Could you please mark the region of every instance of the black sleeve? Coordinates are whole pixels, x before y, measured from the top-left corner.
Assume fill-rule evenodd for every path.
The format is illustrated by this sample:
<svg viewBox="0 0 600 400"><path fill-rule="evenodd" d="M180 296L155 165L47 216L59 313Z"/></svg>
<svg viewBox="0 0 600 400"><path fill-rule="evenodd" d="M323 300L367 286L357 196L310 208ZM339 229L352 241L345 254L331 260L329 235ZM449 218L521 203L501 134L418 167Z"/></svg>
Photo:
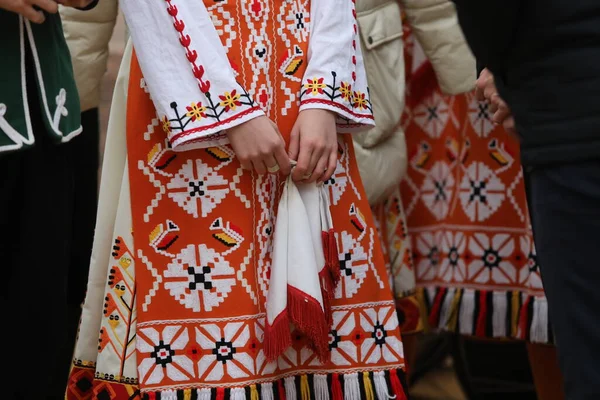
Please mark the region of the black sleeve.
<svg viewBox="0 0 600 400"><path fill-rule="evenodd" d="M90 10L94 8L95 8L99 1L100 0L94 0L87 6L82 8L78 8L79 10L86 11ZM115 0L104 0L107 1L117 1Z"/></svg>

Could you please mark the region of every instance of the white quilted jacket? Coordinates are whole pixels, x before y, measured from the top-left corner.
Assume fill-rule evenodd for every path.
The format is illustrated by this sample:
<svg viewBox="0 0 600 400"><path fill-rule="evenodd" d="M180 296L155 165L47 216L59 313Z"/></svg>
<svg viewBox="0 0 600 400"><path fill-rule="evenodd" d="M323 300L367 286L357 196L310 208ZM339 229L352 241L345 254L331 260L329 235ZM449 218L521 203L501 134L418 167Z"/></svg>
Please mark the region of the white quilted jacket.
<svg viewBox="0 0 600 400"><path fill-rule="evenodd" d="M405 70L403 52L401 9L405 12L414 34L425 54L432 63L442 90L448 94L464 93L473 89L476 77L476 67L474 58L467 45L457 20L454 4L449 0L357 0L356 4L363 52L374 110L376 127L367 132L354 135L355 148L360 169L369 201L373 205L385 200L396 187L406 172L407 159L405 137L399 123L404 106L405 82Z"/></svg>

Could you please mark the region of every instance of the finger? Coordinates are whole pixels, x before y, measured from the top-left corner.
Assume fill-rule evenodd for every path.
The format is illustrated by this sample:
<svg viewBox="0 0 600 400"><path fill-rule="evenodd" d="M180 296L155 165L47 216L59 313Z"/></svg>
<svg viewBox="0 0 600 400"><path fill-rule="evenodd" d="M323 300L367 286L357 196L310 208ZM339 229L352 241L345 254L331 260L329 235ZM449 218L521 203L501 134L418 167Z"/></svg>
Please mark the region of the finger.
<svg viewBox="0 0 600 400"><path fill-rule="evenodd" d="M485 88L493 84L493 77L490 72L485 68L480 75L476 82L476 96L479 101L485 100L484 93Z"/></svg>
<svg viewBox="0 0 600 400"><path fill-rule="evenodd" d="M305 182L310 183L316 182L317 179L322 175L324 171L326 166L326 162L322 163L324 164L322 169L318 169L317 166L321 159L323 155L324 151L322 150L314 150L311 154L310 160L308 168L308 177L305 177Z"/></svg>
<svg viewBox="0 0 600 400"><path fill-rule="evenodd" d="M312 153L312 149L305 146L304 148L301 148L298 157L297 164L292 173L292 178L296 181L306 180L306 175L312 172L309 167L311 160Z"/></svg>
<svg viewBox="0 0 600 400"><path fill-rule="evenodd" d="M500 106L496 112L494 114L492 118L492 121L498 124L502 124L511 114L510 108L509 110L508 107L506 107Z"/></svg>
<svg viewBox="0 0 600 400"><path fill-rule="evenodd" d="M44 22L45 20L45 16L43 12L41 11L36 11L33 7L29 6L24 7L19 13L25 18L29 20L29 21L33 23L40 24Z"/></svg>
<svg viewBox="0 0 600 400"><path fill-rule="evenodd" d="M49 13L54 14L58 12L58 3L52 0L31 0L31 4L37 6L43 10Z"/></svg>
<svg viewBox="0 0 600 400"><path fill-rule="evenodd" d="M240 160L241 168L245 170L251 171L253 168L252 163L251 161L243 160L245 161Z"/></svg>
<svg viewBox="0 0 600 400"><path fill-rule="evenodd" d="M274 155L270 155L265 158L265 164L267 167L267 172L271 174L275 174L279 173L280 167Z"/></svg>
<svg viewBox="0 0 600 400"><path fill-rule="evenodd" d="M491 85L488 85L484 90L484 96L486 100L491 101L492 97L497 94L495 86Z"/></svg>
<svg viewBox="0 0 600 400"><path fill-rule="evenodd" d="M288 149L288 154L290 159L293 160L298 161L299 152L300 148L300 133L299 128L295 124L291 132L290 139L290 143Z"/></svg>
<svg viewBox="0 0 600 400"><path fill-rule="evenodd" d="M252 163L253 167L257 174L262 175L266 174L267 172L267 167L262 159L255 159L257 160L253 160Z"/></svg>
<svg viewBox="0 0 600 400"><path fill-rule="evenodd" d="M321 177L321 182L324 182L330 179L333 175L334 174L337 167L337 162L338 158L337 149L334 149L329 155L329 157L327 169Z"/></svg>
<svg viewBox="0 0 600 400"><path fill-rule="evenodd" d="M318 160L316 164L315 168L311 177L311 181L320 183L324 181L323 176L328 169L330 154L329 152L323 152L321 156Z"/></svg>
<svg viewBox="0 0 600 400"><path fill-rule="evenodd" d="M274 154L274 158L279 166L281 174L288 176L291 172L291 164L288 155L285 151L283 144L281 147L278 147Z"/></svg>

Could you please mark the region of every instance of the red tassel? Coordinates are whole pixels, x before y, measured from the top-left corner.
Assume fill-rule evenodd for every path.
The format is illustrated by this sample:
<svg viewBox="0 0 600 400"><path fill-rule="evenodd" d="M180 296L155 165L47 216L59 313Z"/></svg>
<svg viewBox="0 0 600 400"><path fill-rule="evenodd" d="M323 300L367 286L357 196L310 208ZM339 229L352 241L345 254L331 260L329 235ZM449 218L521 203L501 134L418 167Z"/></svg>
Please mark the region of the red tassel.
<svg viewBox="0 0 600 400"><path fill-rule="evenodd" d="M477 320L475 334L478 337L485 337L486 331L487 303L487 291L480 291L479 304L480 305L479 309L479 313L477 317Z"/></svg>
<svg viewBox="0 0 600 400"><path fill-rule="evenodd" d="M277 385L278 387L279 400L286 400L286 393L284 385L283 380L279 380Z"/></svg>
<svg viewBox="0 0 600 400"><path fill-rule="evenodd" d="M402 384L397 374L397 370L390 370L390 381L392 388L393 391L395 395L395 400L407 400L407 397Z"/></svg>
<svg viewBox="0 0 600 400"><path fill-rule="evenodd" d="M429 323L432 328L437 328L439 323L440 314L442 302L443 298L447 291L447 288L441 288L437 294L435 298L430 312L429 319Z"/></svg>
<svg viewBox="0 0 600 400"><path fill-rule="evenodd" d="M224 400L225 396L225 388L223 387L219 387L217 388L216 389L216 400Z"/></svg>
<svg viewBox="0 0 600 400"><path fill-rule="evenodd" d="M519 339L525 340L527 339L528 325L528 317L529 307L532 297L528 296L526 300L523 304L520 310L519 321L519 331L518 333Z"/></svg>
<svg viewBox="0 0 600 400"><path fill-rule="evenodd" d="M265 355L269 361L275 360L280 355L291 345L291 334L289 324L289 320L287 311L284 311L274 319L272 326L266 323L265 328L263 349L264 347Z"/></svg>
<svg viewBox="0 0 600 400"><path fill-rule="evenodd" d="M344 400L339 374L335 373L332 376L332 400Z"/></svg>
<svg viewBox="0 0 600 400"><path fill-rule="evenodd" d="M156 393L154 392L149 392L148 395L148 400L155 400L156 398Z"/></svg>
<svg viewBox="0 0 600 400"><path fill-rule="evenodd" d="M322 306L317 300L296 288L288 285L288 303L287 307L289 319L310 340L315 352L320 360L325 363L329 357L329 329Z"/></svg>

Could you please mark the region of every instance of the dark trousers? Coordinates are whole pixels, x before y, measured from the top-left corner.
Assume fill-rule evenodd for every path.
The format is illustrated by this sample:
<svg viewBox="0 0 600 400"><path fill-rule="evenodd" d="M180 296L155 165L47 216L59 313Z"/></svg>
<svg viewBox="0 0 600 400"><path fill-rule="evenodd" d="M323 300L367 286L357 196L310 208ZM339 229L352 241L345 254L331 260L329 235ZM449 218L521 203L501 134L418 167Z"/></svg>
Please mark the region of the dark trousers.
<svg viewBox="0 0 600 400"><path fill-rule="evenodd" d="M559 356L559 361L565 382L565 389L568 400L585 400L600 399L600 205L600 159L576 164L537 168L527 171L527 183L534 235L544 285L549 305L549 314L554 330Z"/></svg>
<svg viewBox="0 0 600 400"><path fill-rule="evenodd" d="M2 374L3 400L63 399L71 361L79 317L86 286L96 213L98 152L97 110L83 117L84 133L69 143L58 145L51 140L38 117L32 120L37 144L32 148L0 157L0 268L2 272L1 309L5 370Z"/></svg>

